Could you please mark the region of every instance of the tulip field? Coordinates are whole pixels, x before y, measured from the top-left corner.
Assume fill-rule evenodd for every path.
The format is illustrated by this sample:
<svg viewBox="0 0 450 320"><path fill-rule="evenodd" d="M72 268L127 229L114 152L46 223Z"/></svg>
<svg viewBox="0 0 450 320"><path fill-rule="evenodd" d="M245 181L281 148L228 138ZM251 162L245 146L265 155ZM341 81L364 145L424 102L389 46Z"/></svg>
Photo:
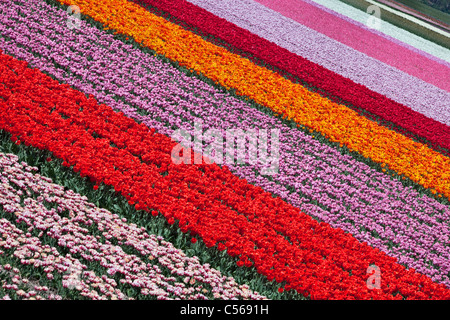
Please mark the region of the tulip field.
<svg viewBox="0 0 450 320"><path fill-rule="evenodd" d="M380 18L377 28L366 22L370 14L335 0L0 0L0 300L450 300L450 49L441 44L450 34L440 33L438 43L406 31Z"/></svg>

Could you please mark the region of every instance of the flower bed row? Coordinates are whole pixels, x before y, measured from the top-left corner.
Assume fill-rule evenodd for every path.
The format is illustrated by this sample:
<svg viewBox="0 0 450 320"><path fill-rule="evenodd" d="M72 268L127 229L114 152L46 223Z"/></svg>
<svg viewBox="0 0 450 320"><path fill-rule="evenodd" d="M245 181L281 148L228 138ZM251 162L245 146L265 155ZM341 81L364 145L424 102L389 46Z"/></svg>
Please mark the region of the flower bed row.
<svg viewBox="0 0 450 320"><path fill-rule="evenodd" d="M280 156L280 172L269 181L268 177L260 176L261 166L248 164L244 167L226 163L233 173L277 195L310 215L353 234L358 240L363 241L399 259L403 263L431 277L435 281L449 285L447 260L449 248L445 245L448 228L444 223L449 217L448 207L403 185L399 182L325 145L296 129L290 128L273 118L228 95L220 94L218 90L185 75L178 70L150 55L113 41L113 37L86 25L77 34L76 44L57 26L63 23L64 16L53 16L50 10L46 10L53 24L15 24L6 30L10 41L2 42L1 47L39 68L49 72L60 80L76 86L132 118L138 120L166 135L171 135L174 130L181 127L193 135L193 123L200 118L204 120L204 130L221 127L224 138L226 128L253 127L260 129L279 129L281 133ZM26 21L37 21L44 14L35 8ZM55 52L53 43L59 43L59 49ZM122 88L134 88L125 93ZM122 57L130 57L127 63ZM383 225L378 225L380 220L384 220ZM96 58L88 60L91 55Z"/></svg>
<svg viewBox="0 0 450 320"><path fill-rule="evenodd" d="M36 167L41 175L52 179L53 183L63 186L65 190L73 190L87 198L88 202L114 213L121 218L126 218L128 225L136 225L138 229L143 227L148 234L153 234L162 238L191 257L198 257L202 265L209 265L212 269L220 270L223 275L236 280L240 285L244 284L257 291L262 295L270 299L281 300L303 300L307 298L293 291L288 292L281 290L283 285L274 281L268 282L265 276L258 273L254 267L246 268L238 267L236 263L240 258L229 256L226 251L219 251L216 247L208 249L203 241L197 241L188 233L182 233L177 222L171 226L163 215L152 216L150 220L148 211L137 210L129 204L127 199L116 192L112 186L103 184L96 187L87 177L82 177L76 172L69 168L62 165L63 161L53 156L51 152L22 144L18 144L11 141L11 135L3 130L0 130L0 152L17 155L21 163L26 163ZM42 284L53 287L52 283L47 283ZM16 263L15 267L21 267Z"/></svg>
<svg viewBox="0 0 450 320"><path fill-rule="evenodd" d="M397 292L409 298L431 298L440 299L448 297L450 291L411 269L407 270L385 254L358 241L350 235L323 223L319 223L277 198L233 176L226 168L222 169L215 165L173 165L170 154L175 142L113 111L65 85L60 85L36 70L28 69L24 63L2 55L2 81L5 86L1 93L5 100L0 106L5 117L0 121L0 128L12 133L25 143L53 152L55 156L64 159L66 166L74 166L74 170L98 183L103 182L114 186L115 190L122 193L138 209L157 210L171 222L178 220L181 230L199 236L209 248L218 244L219 250L227 249L227 254L240 256L240 265L254 265L259 272L279 282L286 282L285 289L294 289L306 295L310 293L313 298L402 298ZM381 290L371 290L366 287L367 267L374 262L381 270L385 270Z"/></svg>
<svg viewBox="0 0 450 320"><path fill-rule="evenodd" d="M250 54L249 59L253 56L271 65L281 69L281 73L293 80L299 79L345 101L394 123L404 129L429 140L433 146L449 149L450 143L450 128L444 124L427 117L403 105L391 100L386 97L318 65L311 62L256 35L183 0L169 1L140 0L139 3L144 3L156 6L204 33L221 39L239 49ZM227 60L221 59L220 64L228 70L214 70L215 63L211 61L217 56L224 57L224 50L220 50L214 46L207 46L213 51L220 51L216 53L205 53L203 42L186 32L178 31L185 35L176 38L163 33L152 35L154 29L146 29L128 31L128 27L122 25L112 17L106 18L109 14L96 6L95 1L85 5L81 10L87 14L95 15L99 21L124 34L131 34L138 42L145 41L146 45L187 66L228 87L235 88L239 93L250 97L263 104L304 124L304 119L292 117L296 113L307 106L301 105L295 110L288 101L282 108L283 99L287 94L284 90L280 92L267 86L265 90L255 95L260 78L267 79L265 83L278 83L279 88L289 88L289 84L265 74L259 69L246 69L245 81L249 81L248 75L256 76L252 89L247 88L247 82L240 82L237 78L244 70L230 66ZM159 20L155 20L153 16L144 14L145 18L141 16L140 25L166 25L160 30L178 29ZM179 46L187 40L196 42L196 46L181 49L177 47L168 47L169 42L175 43ZM325 133L325 127L332 127L333 123L329 122L324 127L308 123L306 125ZM126 8L123 14L125 23L134 19ZM276 97L273 105L268 102L274 98L266 96L265 91L273 93ZM119 5L118 0L113 0L110 6L125 7L125 3ZM164 48L158 41L149 41L153 39L166 38ZM297 99L303 96L298 93L286 100ZM243 62L239 63L235 62L237 66L248 65ZM438 101L444 102L442 95ZM65 4L69 1L60 1ZM192 48L202 48L197 50Z"/></svg>
<svg viewBox="0 0 450 320"><path fill-rule="evenodd" d="M356 50L394 67L415 77L419 78L440 88L448 91L450 90L449 71L448 67L418 52L406 47L393 39L389 39L378 34L369 29L346 20L344 18L316 6L304 0L296 1L284 0L280 1L266 0L255 0L260 3L269 8L280 13L284 16L298 22L306 27L311 28ZM330 24L334 28L329 28ZM327 21L327 24L322 22Z"/></svg>
<svg viewBox="0 0 450 320"><path fill-rule="evenodd" d="M428 69L422 61L408 61L408 55L399 60L419 66L428 72L430 78L441 85L429 83L358 51L304 25L288 18L252 0L238 1L228 0L219 2L212 0L189 0L193 3L242 28L325 68L366 87L371 90L410 108L415 111L439 122L450 125L450 110L448 110L448 102L450 98L450 69L437 63ZM338 26L327 27L317 17L313 20L329 29L337 28L342 36L347 35L350 31ZM291 14L304 16L297 11L287 9ZM283 6L278 1L276 7ZM371 39L364 38L366 42Z"/></svg>
<svg viewBox="0 0 450 320"><path fill-rule="evenodd" d="M126 219L87 202L86 198L53 183L48 179L39 175L30 173L34 168L18 163L17 156L0 154L0 166L2 170L0 194L0 205L14 218L16 223L25 222L29 233L38 232L41 238L43 234L56 241L58 246L67 249L70 254L88 262L97 261L99 265L106 269L106 276L120 275L120 282L139 289L141 295L150 295L163 299L171 298L190 299L214 298L219 299L261 299L265 297L253 292L245 285L238 286L234 279L223 276L220 272L200 263L197 257L189 257L159 236L146 234L145 228L139 228L134 224L127 223ZM75 267L63 282L63 287L72 286L78 290L82 290L81 282L86 275ZM136 250L136 254L129 253L128 247ZM118 284L110 278L111 282L115 288ZM21 263L26 264L32 261L24 259ZM38 255L30 257L35 262ZM46 268L50 273L53 268Z"/></svg>

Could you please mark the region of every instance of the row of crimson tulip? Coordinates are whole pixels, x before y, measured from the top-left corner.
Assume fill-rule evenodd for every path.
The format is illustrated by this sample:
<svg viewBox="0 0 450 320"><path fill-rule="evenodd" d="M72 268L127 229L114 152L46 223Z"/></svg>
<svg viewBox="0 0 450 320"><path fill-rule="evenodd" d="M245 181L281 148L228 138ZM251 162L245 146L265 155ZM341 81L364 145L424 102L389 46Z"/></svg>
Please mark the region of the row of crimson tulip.
<svg viewBox="0 0 450 320"><path fill-rule="evenodd" d="M64 160L63 164L98 183L106 183L125 196L136 209L150 211L155 216L159 211L171 224L178 220L182 232L188 232L202 239L208 248L217 245L219 250L227 249L227 253L232 256L239 256L238 266L253 266L269 279L285 283L285 289L292 289L316 299L403 299L450 299L450 291L443 285L436 284L429 278L397 263L395 259L378 250L358 241L351 235L324 223L320 223L285 202L233 175L228 169L213 165L177 165L172 162L171 152L176 142L114 111L106 105L97 104L96 100L50 78L37 70L27 68L27 64L2 54L0 58L0 94L3 98L0 102L0 128L9 132L17 142L51 151L56 157ZM366 282L369 276L366 272L371 263L377 265L382 271L381 289L369 289Z"/></svg>
<svg viewBox="0 0 450 320"><path fill-rule="evenodd" d="M294 81L298 78L312 86L322 89L330 95L356 106L395 124L402 128L396 129L410 137L416 135L429 141L434 148L442 147L449 150L441 151L450 156L450 127L442 123L427 117L422 114L381 94L370 90L366 87L293 53L271 42L233 24L195 5L184 0L135 0L137 4L153 6L186 23L188 27L194 28L206 35L210 35L225 42L238 50L240 55L244 55L251 59L259 59L279 69L279 73Z"/></svg>

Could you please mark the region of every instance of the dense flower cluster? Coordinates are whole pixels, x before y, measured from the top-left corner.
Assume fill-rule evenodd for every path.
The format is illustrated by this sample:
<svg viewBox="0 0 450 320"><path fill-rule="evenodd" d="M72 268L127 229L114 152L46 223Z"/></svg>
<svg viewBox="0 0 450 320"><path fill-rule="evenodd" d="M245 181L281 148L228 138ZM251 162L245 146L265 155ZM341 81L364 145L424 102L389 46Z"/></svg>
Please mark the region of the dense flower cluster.
<svg viewBox="0 0 450 320"><path fill-rule="evenodd" d="M27 64L2 54L1 59L2 88L1 93L5 100L0 102L0 108L3 116L0 120L0 128L10 132L18 143L22 143L51 151L55 156L64 160L64 164L95 182L114 186L115 190L123 194L136 209L148 210L155 214L159 211L171 224L177 219L181 230L201 238L208 247L218 245L219 250L227 249L227 254L240 257L239 265L253 266L268 279L286 283L285 289L294 289L313 298L400 299L404 297L415 299L443 299L449 297L449 290L433 282L427 277L396 263L395 259L378 250L356 240L352 235L318 222L285 202L235 176L226 168L221 168L216 165L173 165L170 154L175 142L132 120L85 95L55 81L36 70L27 68ZM372 263L384 271L381 289L371 290L365 285L368 278L366 270Z"/></svg>
<svg viewBox="0 0 450 320"><path fill-rule="evenodd" d="M46 286L41 286L37 280L30 281L28 278L22 276L19 269L13 267L9 264L0 265L0 300L12 300L10 299L19 300L62 300L61 296L53 292Z"/></svg>
<svg viewBox="0 0 450 320"><path fill-rule="evenodd" d="M275 128L281 131L280 162L280 172L271 179L257 174L260 169L257 165L238 166L227 164L233 173L282 198L306 213L351 233L356 238L389 254L408 266L431 277L434 281L450 285L448 276L449 268L448 226L444 223L449 219L450 210L435 200L417 193L412 187L406 188L398 181L334 150L298 130L283 125L279 119L268 116L243 102L210 86L184 74L167 63L163 63L156 58L115 40L97 29L86 25L76 33L77 43L60 29L65 17L63 13L49 6L36 7L20 11L33 23L11 24L5 32L11 40L0 43L1 48L64 81L77 87L86 93L94 95L99 101L121 111L129 117L138 120L166 135L171 135L174 128L182 128L192 134L194 121L199 118L203 119L205 130L213 128L237 128L241 126L260 128ZM49 23L37 24L44 13L51 18ZM19 14L13 15L15 6L9 6L9 17L20 18ZM53 43L58 43L57 55L51 53ZM118 57L129 57L126 61Z"/></svg>
<svg viewBox="0 0 450 320"><path fill-rule="evenodd" d="M83 269L87 269L86 265L82 265L79 261L69 254L63 255L59 253L58 248L42 243L38 237L34 237L28 232L24 232L8 220L0 218L0 230L2 237L0 242L0 246L3 250L11 252L16 258L20 259L21 264L34 266L36 268L41 268L48 279L53 280L56 274L65 275L66 279L69 279L70 274L66 274L70 268ZM107 299L107 297L127 298L120 290L116 289L92 271L84 271L86 279L77 280L74 289L80 292L80 295L94 299ZM66 287L69 284L65 283Z"/></svg>

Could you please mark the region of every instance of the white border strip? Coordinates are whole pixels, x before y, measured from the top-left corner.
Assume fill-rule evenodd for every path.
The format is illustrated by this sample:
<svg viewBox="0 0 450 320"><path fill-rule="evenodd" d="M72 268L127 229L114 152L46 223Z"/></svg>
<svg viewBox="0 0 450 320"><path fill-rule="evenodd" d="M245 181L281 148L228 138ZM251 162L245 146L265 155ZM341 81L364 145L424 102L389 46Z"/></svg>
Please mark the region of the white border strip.
<svg viewBox="0 0 450 320"><path fill-rule="evenodd" d="M411 46L417 49L432 55L450 64L450 50L447 49L435 43L420 37L403 29L397 27L385 21L382 21L379 31L387 35ZM339 14L347 17L361 24L365 25L370 15L365 12L350 6L337 0L307 0L314 3L315 3Z"/></svg>

